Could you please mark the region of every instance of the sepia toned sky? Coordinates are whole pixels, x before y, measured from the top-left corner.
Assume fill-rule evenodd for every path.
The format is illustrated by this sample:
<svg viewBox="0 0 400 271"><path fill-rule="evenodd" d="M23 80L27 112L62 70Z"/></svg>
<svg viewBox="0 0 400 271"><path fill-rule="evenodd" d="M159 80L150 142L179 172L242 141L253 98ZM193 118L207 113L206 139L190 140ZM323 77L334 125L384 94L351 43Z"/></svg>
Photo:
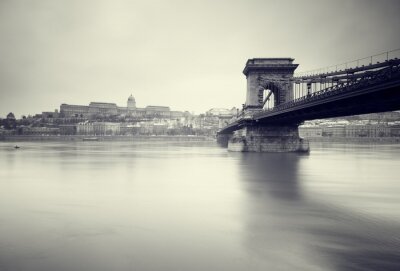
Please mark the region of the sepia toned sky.
<svg viewBox="0 0 400 271"><path fill-rule="evenodd" d="M116 103L125 107L128 96L132 93L139 107L150 105L165 105L174 110L185 110L200 113L214 107L240 107L245 100L246 80L242 72L247 59L258 57L293 57L299 65L298 72L344 62L389 50L400 48L400 1L348 0L327 1L273 0L151 0L142 1L124 0L0 0L0 118L13 111L18 118L23 114L32 114L58 109L61 103L78 104L87 104L92 101Z"/></svg>

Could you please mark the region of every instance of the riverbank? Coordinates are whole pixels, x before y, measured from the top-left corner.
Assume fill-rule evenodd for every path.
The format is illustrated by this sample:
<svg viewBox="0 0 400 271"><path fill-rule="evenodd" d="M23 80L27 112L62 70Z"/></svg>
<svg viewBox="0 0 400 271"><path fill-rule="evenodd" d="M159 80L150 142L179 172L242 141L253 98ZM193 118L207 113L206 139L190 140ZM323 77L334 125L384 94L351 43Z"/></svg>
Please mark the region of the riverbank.
<svg viewBox="0 0 400 271"><path fill-rule="evenodd" d="M304 139L306 139L310 141L311 142L323 142L350 143L386 143L395 144L400 143L400 138L398 137L391 137L375 138L357 137L353 138L349 137L308 137Z"/></svg>
<svg viewBox="0 0 400 271"><path fill-rule="evenodd" d="M52 135L48 136L28 135L4 135L0 137L0 141L83 141L88 138L92 139L96 139L96 141L179 141L207 141L211 142L217 140L213 137L201 136L182 135L170 136L165 135L151 136L147 136L143 135L137 136L94 136L72 135L63 135L58 136ZM372 138L365 138L359 137L355 138L343 137L306 137L311 142L315 142L358 143L384 143L395 144L400 143L400 137Z"/></svg>
<svg viewBox="0 0 400 271"><path fill-rule="evenodd" d="M0 141L84 141L85 138L95 139L97 141L197 141L215 141L215 139L211 137L203 136L156 136L90 136L74 135L52 136L48 136L16 135L11 135L7 136L0 136Z"/></svg>

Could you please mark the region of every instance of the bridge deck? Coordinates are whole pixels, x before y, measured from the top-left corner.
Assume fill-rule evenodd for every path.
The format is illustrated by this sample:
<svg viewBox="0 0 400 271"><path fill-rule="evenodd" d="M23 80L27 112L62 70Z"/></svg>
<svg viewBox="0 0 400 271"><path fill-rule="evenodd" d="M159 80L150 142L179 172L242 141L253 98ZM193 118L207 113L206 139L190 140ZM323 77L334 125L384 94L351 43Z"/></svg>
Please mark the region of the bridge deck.
<svg viewBox="0 0 400 271"><path fill-rule="evenodd" d="M336 85L321 90L286 103L281 104L271 109L262 111L252 115L244 115L234 122L228 125L219 131L220 134L232 132L239 129L244 125L269 125L301 123L306 120L353 115L396 110L400 110L400 60L395 59L363 69L359 68L352 70L355 72L365 71L357 74L351 73L347 76L345 81L338 80ZM313 78L322 78L324 75L314 75ZM332 73L328 76L338 76L338 73ZM306 77L308 81L312 77Z"/></svg>

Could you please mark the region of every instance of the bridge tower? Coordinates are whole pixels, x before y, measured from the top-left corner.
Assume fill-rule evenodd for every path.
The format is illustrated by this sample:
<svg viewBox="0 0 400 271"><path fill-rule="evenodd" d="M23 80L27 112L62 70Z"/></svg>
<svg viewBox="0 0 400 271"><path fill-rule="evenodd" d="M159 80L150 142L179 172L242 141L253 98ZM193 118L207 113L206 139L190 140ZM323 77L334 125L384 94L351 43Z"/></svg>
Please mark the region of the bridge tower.
<svg viewBox="0 0 400 271"><path fill-rule="evenodd" d="M219 134L218 137L219 142L226 142L228 146L228 150L235 151L270 152L306 152L310 149L307 141L299 137L298 128L299 123L284 123L266 124L252 120L253 114L262 111L266 102L269 98L273 97L274 106L293 100L293 85L290 79L293 77L294 70L297 68L298 64L293 64L294 58L255 58L248 60L243 72L246 76L247 80L247 89L246 102L244 106L244 112L245 116L240 125L240 129L235 130L232 134Z"/></svg>
<svg viewBox="0 0 400 271"><path fill-rule="evenodd" d="M264 97L265 90L271 92L269 95L273 94L274 104L275 106L289 101L293 99L293 93L292 84L290 84L290 80L293 76L294 71L298 66L298 64L293 64L294 58L255 58L248 60L244 69L243 72L246 76L247 80L247 89L246 102L244 106L245 112L253 112L262 110L266 101L271 96Z"/></svg>

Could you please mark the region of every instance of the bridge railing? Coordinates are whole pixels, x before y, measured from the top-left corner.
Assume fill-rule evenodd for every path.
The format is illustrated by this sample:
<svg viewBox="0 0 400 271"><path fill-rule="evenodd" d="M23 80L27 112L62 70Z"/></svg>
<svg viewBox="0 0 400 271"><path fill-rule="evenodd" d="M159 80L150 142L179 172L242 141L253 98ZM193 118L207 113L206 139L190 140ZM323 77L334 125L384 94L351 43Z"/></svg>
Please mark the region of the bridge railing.
<svg viewBox="0 0 400 271"><path fill-rule="evenodd" d="M400 77L400 59L395 61L391 61L392 64L385 68L375 71L369 72L365 72L354 80L343 81L339 81L333 85L318 91L300 97L289 102L284 103L276 106L272 109L264 110L253 115L253 119L269 115L301 105L314 101L326 98L331 96L340 94L344 92L348 92L356 90L369 85L373 85L395 77Z"/></svg>
<svg viewBox="0 0 400 271"><path fill-rule="evenodd" d="M293 84L293 100L303 97L322 90L327 88L331 88L338 84L342 82L357 81L367 73L375 72L393 65L393 63L397 63L400 59L399 58L395 58L382 62L378 62L365 66L364 65L352 67L345 70L340 70L327 73L298 77L294 77L290 79ZM391 52L400 53L400 50L395 50ZM382 54L375 56L382 56ZM383 55L388 55L386 53Z"/></svg>
<svg viewBox="0 0 400 271"><path fill-rule="evenodd" d="M313 76L322 74L326 74L345 71L350 69L382 63L394 59L400 59L400 47L399 49L383 52L379 54L373 55L367 57L354 60L343 63L330 66L316 69L297 73L295 73L294 77L297 78Z"/></svg>

